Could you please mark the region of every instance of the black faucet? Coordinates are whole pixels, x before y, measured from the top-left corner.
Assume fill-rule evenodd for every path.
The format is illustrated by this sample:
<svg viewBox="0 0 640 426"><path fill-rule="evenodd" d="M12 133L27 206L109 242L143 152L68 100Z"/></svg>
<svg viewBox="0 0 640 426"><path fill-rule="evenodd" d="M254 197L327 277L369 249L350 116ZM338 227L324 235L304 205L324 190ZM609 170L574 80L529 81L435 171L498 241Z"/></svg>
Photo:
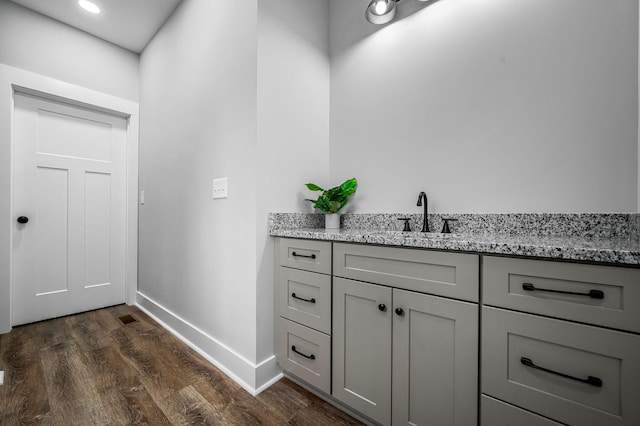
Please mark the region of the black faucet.
<svg viewBox="0 0 640 426"><path fill-rule="evenodd" d="M428 208L427 203L428 205L427 197L425 193L426 192L420 192L419 197L417 202L417 206L423 206L422 200L424 199L423 225L421 232L430 232L429 230L428 219Z"/></svg>

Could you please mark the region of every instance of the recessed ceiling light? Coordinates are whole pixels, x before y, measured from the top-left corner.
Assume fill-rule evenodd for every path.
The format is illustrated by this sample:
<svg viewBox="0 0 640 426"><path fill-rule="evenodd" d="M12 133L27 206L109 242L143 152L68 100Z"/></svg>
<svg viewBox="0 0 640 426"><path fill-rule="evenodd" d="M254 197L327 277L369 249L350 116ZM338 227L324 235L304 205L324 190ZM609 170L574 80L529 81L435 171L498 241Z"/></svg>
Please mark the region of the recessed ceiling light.
<svg viewBox="0 0 640 426"><path fill-rule="evenodd" d="M83 9L91 13L96 14L100 13L100 9L97 5L92 2L88 0L79 0L78 3Z"/></svg>

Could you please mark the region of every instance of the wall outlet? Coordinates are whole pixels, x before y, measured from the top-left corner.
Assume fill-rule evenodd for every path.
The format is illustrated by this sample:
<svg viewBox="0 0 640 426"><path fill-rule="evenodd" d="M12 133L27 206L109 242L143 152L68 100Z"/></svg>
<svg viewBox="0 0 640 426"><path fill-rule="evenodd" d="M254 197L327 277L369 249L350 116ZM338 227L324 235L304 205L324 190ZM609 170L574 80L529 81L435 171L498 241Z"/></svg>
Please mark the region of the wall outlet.
<svg viewBox="0 0 640 426"><path fill-rule="evenodd" d="M223 177L225 178L214 179L213 182L213 199L223 198L227 198L228 196L227 183L227 177Z"/></svg>
<svg viewBox="0 0 640 426"><path fill-rule="evenodd" d="M0 371L0 385L3 385L4 383L4 371Z"/></svg>

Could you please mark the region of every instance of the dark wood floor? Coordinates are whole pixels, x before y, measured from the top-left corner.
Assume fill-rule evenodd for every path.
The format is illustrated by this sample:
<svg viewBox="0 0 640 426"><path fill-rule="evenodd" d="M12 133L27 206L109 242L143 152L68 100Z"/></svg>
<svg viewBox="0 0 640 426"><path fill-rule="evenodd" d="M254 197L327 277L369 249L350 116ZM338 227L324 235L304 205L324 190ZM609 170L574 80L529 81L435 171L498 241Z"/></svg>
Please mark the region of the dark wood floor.
<svg viewBox="0 0 640 426"><path fill-rule="evenodd" d="M137 308L121 305L109 308L14 328L10 333L0 336L0 370L5 370L5 384L0 387L0 425L40 424L55 425L184 425L188 424L253 425L354 425L358 422L285 378L256 397L252 396L187 346L162 328ZM125 325L118 318L128 314L138 320Z"/></svg>

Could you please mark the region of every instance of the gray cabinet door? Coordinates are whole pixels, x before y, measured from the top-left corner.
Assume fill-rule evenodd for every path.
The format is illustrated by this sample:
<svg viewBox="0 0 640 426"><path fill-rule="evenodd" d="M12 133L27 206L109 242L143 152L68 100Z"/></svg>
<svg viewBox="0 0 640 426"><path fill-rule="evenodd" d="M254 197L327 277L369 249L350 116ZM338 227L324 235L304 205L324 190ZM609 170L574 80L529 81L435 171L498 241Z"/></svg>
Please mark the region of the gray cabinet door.
<svg viewBox="0 0 640 426"><path fill-rule="evenodd" d="M333 396L337 399L381 424L387 425L391 424L391 342L392 312L392 289L387 287L338 278L333 279Z"/></svg>
<svg viewBox="0 0 640 426"><path fill-rule="evenodd" d="M477 425L478 368L478 305L470 303L396 289L393 289L393 425Z"/></svg>

